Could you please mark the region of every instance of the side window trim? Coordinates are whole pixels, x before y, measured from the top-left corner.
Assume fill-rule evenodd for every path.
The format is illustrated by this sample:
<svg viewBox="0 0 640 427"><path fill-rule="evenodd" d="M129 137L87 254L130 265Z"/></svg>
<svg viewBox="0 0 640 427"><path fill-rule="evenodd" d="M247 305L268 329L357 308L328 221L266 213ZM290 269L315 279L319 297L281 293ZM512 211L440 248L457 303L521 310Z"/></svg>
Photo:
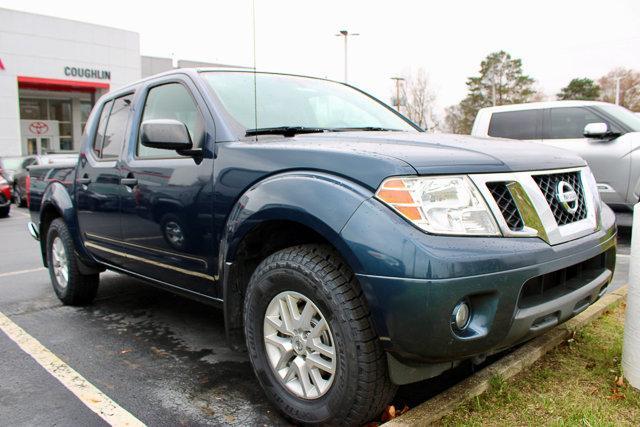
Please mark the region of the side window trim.
<svg viewBox="0 0 640 427"><path fill-rule="evenodd" d="M154 89L163 86L171 84L180 84L187 92L191 98L196 109L201 118L205 134L210 133L207 131L208 123L202 110L201 104L195 95L193 90L181 76L172 76L168 79L155 81L151 83L143 89L142 100L139 104L141 109L135 116L137 123L135 123L135 133L131 138L132 152L131 152L133 160L156 160L179 159L188 159L190 158L177 154L160 157L146 156L140 156L138 152L140 137L140 130L144 116L144 112L150 92ZM206 138L201 143L206 144Z"/></svg>
<svg viewBox="0 0 640 427"><path fill-rule="evenodd" d="M98 121L92 141L93 141L91 148L91 153L93 157L96 161L104 161L101 156L102 150L102 146L104 139L104 134L101 135L99 133L100 129L102 125L102 119L106 107L109 110L105 118L104 131L107 128L113 105L114 98L103 101L100 111L98 115ZM100 136L101 139L98 143L97 138Z"/></svg>

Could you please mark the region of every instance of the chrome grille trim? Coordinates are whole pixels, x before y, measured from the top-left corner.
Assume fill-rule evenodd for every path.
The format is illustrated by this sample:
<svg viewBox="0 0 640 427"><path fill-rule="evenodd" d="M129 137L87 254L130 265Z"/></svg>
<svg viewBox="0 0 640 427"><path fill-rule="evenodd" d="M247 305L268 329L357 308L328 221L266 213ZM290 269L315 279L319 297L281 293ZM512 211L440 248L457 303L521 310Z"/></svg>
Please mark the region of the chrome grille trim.
<svg viewBox="0 0 640 427"><path fill-rule="evenodd" d="M483 196L487 204L491 210L504 237L539 237L551 245L555 245L586 236L598 230L600 226L600 203L595 180L587 167L524 172L473 174L469 176ZM545 196L534 178L540 175L548 175L578 171L582 185L587 214L585 218L565 225L558 225L553 212ZM509 188L524 223L524 227L520 230L515 231L510 228L503 216L501 210L487 186L491 182L509 182Z"/></svg>

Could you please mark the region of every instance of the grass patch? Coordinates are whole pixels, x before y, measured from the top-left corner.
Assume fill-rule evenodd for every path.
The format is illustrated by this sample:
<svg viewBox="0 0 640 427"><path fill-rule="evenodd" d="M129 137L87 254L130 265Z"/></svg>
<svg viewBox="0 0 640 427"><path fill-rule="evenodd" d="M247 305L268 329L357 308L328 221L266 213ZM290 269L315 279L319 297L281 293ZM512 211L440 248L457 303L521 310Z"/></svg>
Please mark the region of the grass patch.
<svg viewBox="0 0 640 427"><path fill-rule="evenodd" d="M595 426L640 425L640 393L629 386L626 382L622 385L618 380L621 374L621 358L623 335L624 313L626 306L623 302L607 311L600 319L579 331L572 340L549 353L525 371L509 381L497 376L491 379L489 391L461 405L453 412L441 420L440 424L457 426L514 425Z"/></svg>

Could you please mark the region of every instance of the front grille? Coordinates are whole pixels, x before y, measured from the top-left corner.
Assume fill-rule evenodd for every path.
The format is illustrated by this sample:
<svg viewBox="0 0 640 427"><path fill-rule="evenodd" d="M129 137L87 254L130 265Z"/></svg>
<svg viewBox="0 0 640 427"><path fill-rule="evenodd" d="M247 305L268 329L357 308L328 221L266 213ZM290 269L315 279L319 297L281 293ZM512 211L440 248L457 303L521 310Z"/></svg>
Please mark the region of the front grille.
<svg viewBox="0 0 640 427"><path fill-rule="evenodd" d="M579 172L575 171L569 172L545 175L534 175L533 178L543 193L552 211L557 224L561 226L587 218L587 212L583 187L580 177ZM557 185L561 180L572 186L577 195L577 209L573 214L567 211L561 204L557 197Z"/></svg>
<svg viewBox="0 0 640 427"><path fill-rule="evenodd" d="M508 187L508 182L488 182L486 185L498 206L509 228L513 231L521 231L524 227L524 223L515 203L512 195Z"/></svg>
<svg viewBox="0 0 640 427"><path fill-rule="evenodd" d="M611 249L592 258L572 266L532 278L525 282L522 288L518 302L518 307L522 309L536 306L561 297L578 289L586 285L595 279L608 268L612 269L615 262L615 249Z"/></svg>

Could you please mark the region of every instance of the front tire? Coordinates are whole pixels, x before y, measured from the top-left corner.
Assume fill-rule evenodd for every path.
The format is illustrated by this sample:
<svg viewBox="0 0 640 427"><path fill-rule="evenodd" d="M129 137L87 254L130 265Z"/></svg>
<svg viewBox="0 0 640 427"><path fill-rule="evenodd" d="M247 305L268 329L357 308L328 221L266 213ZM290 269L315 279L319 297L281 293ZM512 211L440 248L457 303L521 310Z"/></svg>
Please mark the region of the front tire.
<svg viewBox="0 0 640 427"><path fill-rule="evenodd" d="M377 416L392 397L396 388L390 381L387 371L386 358L374 329L366 302L356 278L338 254L331 248L319 245L302 245L281 250L263 260L251 277L245 300L244 311L245 334L249 355L257 377L269 399L288 417L294 421L309 424L364 424Z"/></svg>
<svg viewBox="0 0 640 427"><path fill-rule="evenodd" d="M99 282L99 274L82 274L79 270L73 241L65 223L60 217L52 221L47 234L46 247L47 263L54 291L59 299L66 305L83 305L90 304L94 299L97 293Z"/></svg>

